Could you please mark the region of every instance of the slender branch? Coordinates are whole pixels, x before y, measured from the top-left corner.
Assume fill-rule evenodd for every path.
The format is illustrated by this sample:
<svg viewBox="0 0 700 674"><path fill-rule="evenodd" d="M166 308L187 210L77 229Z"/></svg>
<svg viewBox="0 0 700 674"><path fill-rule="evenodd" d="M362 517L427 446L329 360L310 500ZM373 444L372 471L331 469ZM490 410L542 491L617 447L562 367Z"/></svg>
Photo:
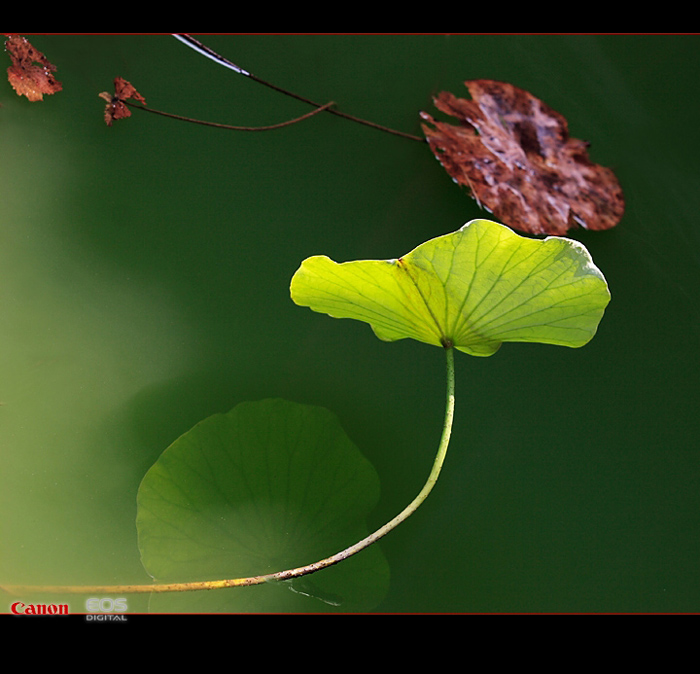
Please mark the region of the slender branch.
<svg viewBox="0 0 700 674"><path fill-rule="evenodd" d="M257 127L241 126L237 126L200 120L158 110L126 101L123 102L129 107L171 118L207 126L239 131L265 131L279 129L300 122L328 109L336 103L332 101L324 105L318 107L312 111L296 118L272 125Z"/></svg>
<svg viewBox="0 0 700 674"><path fill-rule="evenodd" d="M436 483L442 468L449 444L454 415L455 395L454 350L448 343L445 347L447 372L446 403L442 434L438 449L431 471L425 484L419 493L410 504L395 517L376 531L357 543L332 556L305 566L278 572L251 577L223 580L180 583L133 585L93 586L5 586L4 589L13 593L24 593L35 592L87 594L96 593L156 593L186 591L209 590L255 585L270 582L281 581L307 575L336 564L362 551L383 537L412 515L425 500Z"/></svg>
<svg viewBox="0 0 700 674"><path fill-rule="evenodd" d="M322 106L304 97L282 88L258 77L235 64L188 34L171 34L179 41L214 61L260 84L285 95L296 99L317 108ZM333 108L327 108L326 111L337 116L392 134L420 142L427 142L425 138L396 130L354 116Z"/></svg>

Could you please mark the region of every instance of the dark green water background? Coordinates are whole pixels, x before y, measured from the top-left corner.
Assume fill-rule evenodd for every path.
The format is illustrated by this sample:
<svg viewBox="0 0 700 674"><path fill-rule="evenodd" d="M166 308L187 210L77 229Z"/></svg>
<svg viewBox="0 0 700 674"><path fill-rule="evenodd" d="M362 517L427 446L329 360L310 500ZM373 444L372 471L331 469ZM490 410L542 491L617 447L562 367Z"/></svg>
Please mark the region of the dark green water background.
<svg viewBox="0 0 700 674"><path fill-rule="evenodd" d="M442 351L415 342L381 343L365 324L334 320L295 306L289 299L288 282L302 259L319 252L339 260L397 257L432 237L450 232L485 213L450 180L425 146L323 114L292 128L266 133L240 133L203 128L142 113L107 129L98 92L111 89L115 75L131 80L153 108L230 124L269 125L310 109L202 58L169 36L52 36L29 38L57 67L64 91L37 104L18 98L5 81L0 88L0 581L52 583L148 582L138 554L134 521L138 483L163 449L200 419L244 401L275 396L329 407L380 474L383 495L369 526L378 527L410 501L423 484L437 446L443 414L444 368ZM452 444L438 487L416 515L380 543L391 566L391 589L378 611L696 611L700 609L700 465L698 400L700 240L699 38L682 36L286 35L212 35L201 39L256 75L323 103L333 99L343 111L419 135L419 110L431 110L431 95L446 89L465 96L464 79L502 79L530 91L567 117L572 135L592 142L591 157L615 170L627 194L627 213L614 231L570 234L585 243L610 284L613 299L594 340L581 350L511 343L487 360L457 354L457 412ZM129 608L145 607L145 599L132 599Z"/></svg>

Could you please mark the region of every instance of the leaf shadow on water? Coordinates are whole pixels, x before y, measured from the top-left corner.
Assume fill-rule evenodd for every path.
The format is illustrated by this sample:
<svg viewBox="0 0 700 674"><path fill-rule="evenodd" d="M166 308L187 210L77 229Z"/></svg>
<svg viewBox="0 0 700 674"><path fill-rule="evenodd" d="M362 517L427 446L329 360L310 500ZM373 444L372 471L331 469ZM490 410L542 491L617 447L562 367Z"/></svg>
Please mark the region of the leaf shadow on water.
<svg viewBox="0 0 700 674"><path fill-rule="evenodd" d="M137 524L142 561L147 571L159 582L240 578L274 572L316 561L340 550L368 534L365 520L379 498L379 481L374 468L347 437L335 415L324 408L275 399L240 403L226 414L214 414L194 426L169 446L146 474L138 491ZM153 594L149 608L155 612L283 612L368 611L378 606L388 590L390 569L379 547L375 545L352 559L314 574L310 579L212 591Z"/></svg>

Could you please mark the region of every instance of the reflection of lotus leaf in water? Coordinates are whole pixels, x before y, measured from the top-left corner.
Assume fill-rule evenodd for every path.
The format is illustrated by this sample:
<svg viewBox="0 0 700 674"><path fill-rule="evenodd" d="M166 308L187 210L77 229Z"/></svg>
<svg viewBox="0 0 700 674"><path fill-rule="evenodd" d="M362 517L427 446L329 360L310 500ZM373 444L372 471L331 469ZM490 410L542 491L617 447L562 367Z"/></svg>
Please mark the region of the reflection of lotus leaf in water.
<svg viewBox="0 0 700 674"><path fill-rule="evenodd" d="M376 472L345 434L337 418L326 409L277 399L242 403L228 413L209 416L174 442L148 471L139 489L137 523L142 560L149 573L160 582L240 577L268 573L311 562L341 550L367 534L365 519L378 499L379 487ZM318 611L322 601L327 607L343 606L343 610L370 610L381 600L388 586L388 569L380 549L376 545L363 556L315 574L311 584L303 579L230 590L153 597L153 610L196 610L251 611Z"/></svg>

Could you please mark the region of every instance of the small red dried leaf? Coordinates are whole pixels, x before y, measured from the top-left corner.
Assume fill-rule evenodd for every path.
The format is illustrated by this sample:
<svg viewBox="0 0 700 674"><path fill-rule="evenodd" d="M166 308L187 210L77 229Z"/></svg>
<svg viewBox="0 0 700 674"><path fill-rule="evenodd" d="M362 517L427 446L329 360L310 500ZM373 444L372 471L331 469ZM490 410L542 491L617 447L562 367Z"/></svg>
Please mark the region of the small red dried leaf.
<svg viewBox="0 0 700 674"><path fill-rule="evenodd" d="M57 68L47 60L43 53L34 48L24 37L16 34L8 34L5 43L5 47L11 58L12 64L8 69L8 80L18 95L24 95L31 101L38 101L43 100L43 95L55 93L62 90L62 85L52 74Z"/></svg>
<svg viewBox="0 0 700 674"><path fill-rule="evenodd" d="M107 101L104 115L106 124L110 127L114 120L122 119L131 116L131 112L125 102L126 100L133 99L145 105L146 101L137 91L131 83L120 77L116 77L114 83L115 93L112 95L107 92L103 92L98 95Z"/></svg>
<svg viewBox="0 0 700 674"><path fill-rule="evenodd" d="M615 174L609 169L593 163L588 156L586 142L570 137L566 119L530 93L507 83L488 80L465 81L472 100L461 99L448 92L442 92L433 100L437 109L458 119L460 126L437 121L427 113L421 113L424 134L435 156L455 181L469 188L473 197L504 223L518 230L534 234L564 235L570 228L581 227L590 230L604 230L617 225L624 212L624 196Z"/></svg>

